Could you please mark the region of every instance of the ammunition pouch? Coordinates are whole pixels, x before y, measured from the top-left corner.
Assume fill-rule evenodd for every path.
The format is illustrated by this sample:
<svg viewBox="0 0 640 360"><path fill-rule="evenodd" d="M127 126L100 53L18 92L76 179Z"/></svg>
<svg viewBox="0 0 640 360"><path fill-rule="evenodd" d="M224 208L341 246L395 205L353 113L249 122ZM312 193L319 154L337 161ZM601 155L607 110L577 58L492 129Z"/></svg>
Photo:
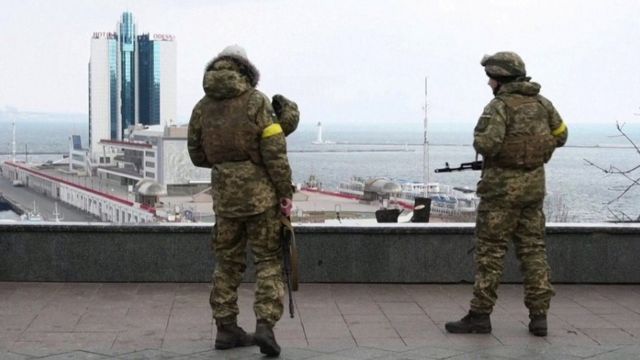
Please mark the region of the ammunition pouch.
<svg viewBox="0 0 640 360"><path fill-rule="evenodd" d="M524 136L506 137L503 143L502 147L497 156L490 160L489 164L499 167L506 168L526 169L529 170L542 166L549 161L555 149L555 139L549 134L543 135L530 135Z"/></svg>
<svg viewBox="0 0 640 360"><path fill-rule="evenodd" d="M549 110L544 105L539 96L500 95L495 98L505 102L508 120L506 132L501 149L496 156L487 160L487 166L494 166L504 168L524 169L529 170L542 166L549 161L556 147L556 140L552 135L548 125Z"/></svg>
<svg viewBox="0 0 640 360"><path fill-rule="evenodd" d="M248 102L254 91L250 90L236 98L208 102L203 110L204 114L202 136L202 145L209 163L214 165L229 162L240 162L249 160L256 165L262 163L259 147L260 135L262 131L247 115Z"/></svg>
<svg viewBox="0 0 640 360"><path fill-rule="evenodd" d="M204 148L207 159L211 164L219 164L227 162L240 162L249 160L255 164L262 164L261 156L259 150L259 139L256 135L260 133L260 129L256 125L246 121L244 122L236 121L234 122L222 122L203 130Z"/></svg>

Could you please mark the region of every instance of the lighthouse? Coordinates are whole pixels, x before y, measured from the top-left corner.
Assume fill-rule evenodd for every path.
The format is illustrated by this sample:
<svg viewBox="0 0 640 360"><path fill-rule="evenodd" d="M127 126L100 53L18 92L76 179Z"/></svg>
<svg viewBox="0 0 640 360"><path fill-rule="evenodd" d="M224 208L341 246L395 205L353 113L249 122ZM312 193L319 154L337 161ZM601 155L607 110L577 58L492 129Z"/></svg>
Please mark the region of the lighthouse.
<svg viewBox="0 0 640 360"><path fill-rule="evenodd" d="M317 135L316 140L312 141L312 144L320 145L335 144L335 142L334 141L324 140L322 134L322 124L323 123L319 122L317 124Z"/></svg>
<svg viewBox="0 0 640 360"><path fill-rule="evenodd" d="M315 144L324 144L324 142L322 138L322 124L323 123L319 122L317 124L317 136L316 140L311 143Z"/></svg>

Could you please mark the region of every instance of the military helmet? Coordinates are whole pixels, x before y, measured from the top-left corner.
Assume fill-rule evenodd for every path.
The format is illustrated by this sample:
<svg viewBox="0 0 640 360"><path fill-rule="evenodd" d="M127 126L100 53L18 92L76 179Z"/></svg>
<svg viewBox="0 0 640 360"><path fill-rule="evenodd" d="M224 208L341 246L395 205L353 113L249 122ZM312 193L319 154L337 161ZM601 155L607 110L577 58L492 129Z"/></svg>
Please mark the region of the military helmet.
<svg viewBox="0 0 640 360"><path fill-rule="evenodd" d="M526 71L524 62L520 56L513 52L498 52L492 55L485 55L481 61L481 65L484 66L486 74L490 77L517 77L526 75Z"/></svg>

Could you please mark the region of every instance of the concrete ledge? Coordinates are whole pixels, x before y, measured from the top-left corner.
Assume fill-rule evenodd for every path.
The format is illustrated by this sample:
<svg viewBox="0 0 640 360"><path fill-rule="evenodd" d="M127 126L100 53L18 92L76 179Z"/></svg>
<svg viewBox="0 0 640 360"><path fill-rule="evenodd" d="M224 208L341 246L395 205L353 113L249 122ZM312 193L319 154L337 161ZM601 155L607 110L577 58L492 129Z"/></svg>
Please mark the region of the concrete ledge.
<svg viewBox="0 0 640 360"><path fill-rule="evenodd" d="M74 281L99 282L209 282L213 264L210 247L211 224L187 225L178 224L128 225L73 223L26 223L0 224L0 281ZM301 266L300 282L352 282L439 283L473 282L473 252L473 224L377 224L365 227L343 227L303 224L296 227ZM547 229L548 254L554 283L640 283L640 224L550 224ZM521 277L511 246L507 259L503 282L520 282ZM252 280L253 267L249 265L245 279Z"/></svg>

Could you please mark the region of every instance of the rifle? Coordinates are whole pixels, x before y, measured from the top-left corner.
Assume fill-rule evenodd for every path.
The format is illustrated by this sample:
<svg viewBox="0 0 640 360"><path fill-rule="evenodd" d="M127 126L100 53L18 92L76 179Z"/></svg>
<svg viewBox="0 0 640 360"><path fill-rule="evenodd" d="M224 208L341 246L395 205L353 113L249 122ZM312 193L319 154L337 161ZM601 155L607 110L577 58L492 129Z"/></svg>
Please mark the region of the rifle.
<svg viewBox="0 0 640 360"><path fill-rule="evenodd" d="M450 167L448 162L445 163L445 167L443 168L439 168L435 169L436 174L437 173L448 172L458 171L471 170L481 170L483 165L483 161L481 160L476 160L476 161L464 163L461 163L459 167L455 168Z"/></svg>
<svg viewBox="0 0 640 360"><path fill-rule="evenodd" d="M289 300L289 309L290 317L294 319L293 291L298 291L298 255L293 228L290 221L290 218L281 216L281 221L282 225L281 230L281 238L283 249L283 271L288 290Z"/></svg>

